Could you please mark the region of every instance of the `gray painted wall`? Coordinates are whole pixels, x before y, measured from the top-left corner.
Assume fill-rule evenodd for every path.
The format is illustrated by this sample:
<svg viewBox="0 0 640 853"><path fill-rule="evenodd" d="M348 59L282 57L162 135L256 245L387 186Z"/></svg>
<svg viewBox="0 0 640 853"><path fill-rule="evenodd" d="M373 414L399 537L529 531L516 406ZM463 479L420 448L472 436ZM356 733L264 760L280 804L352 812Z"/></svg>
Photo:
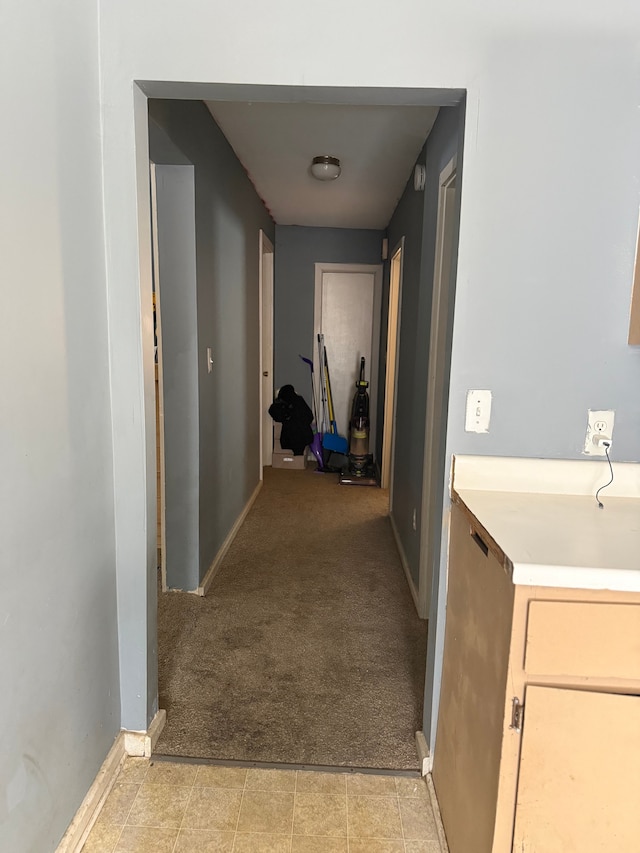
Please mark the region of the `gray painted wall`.
<svg viewBox="0 0 640 853"><path fill-rule="evenodd" d="M613 405L617 410L615 456L620 459L640 459L640 350L625 345L640 198L637 168L640 133L638 98L640 7L636 0L586 6L581 0L515 6L510 0L495 0L478 14L478 3L468 0L437 4L398 0L390 17L386 0L372 0L364 17L359 3L347 0L341 6L341 26L329 34L312 34L296 2L287 2L277 20L268 4L228 6L222 27L219 5L193 0L189 15L180 14L178 3L155 4L152 26L145 0L113 0L100 4L101 74L105 202L114 434L118 588L138 620L143 620L150 555L146 549L146 517L154 513L143 466L154 446L149 397L150 310L140 302L139 291L148 287L147 252L146 108L140 124L141 94L132 80L155 81L154 95L260 98L330 101L414 103L440 86L435 103L450 103L440 87L467 88L467 116L448 450L579 457L587 407ZM123 660L136 659L123 679L123 707L132 723L142 719L141 702L149 678L136 652L143 645L135 621L122 617ZM484 385L496 391L492 434L468 437L462 431L465 390ZM537 406L556 413L556 428L542 432L522 414L531 403L532 388ZM247 9L255 25L247 30Z"/></svg>
<svg viewBox="0 0 640 853"><path fill-rule="evenodd" d="M548 156L515 165L510 149L465 146L465 166L444 479L448 482L452 453L582 459L588 408L616 411L612 456L617 461L640 461L640 348L627 345L632 274L638 218L638 184L631 164L640 148L640 119L630 117L627 108L632 76L627 57L617 53L607 58L581 55L567 65L568 43L562 39L545 43L545 71L561 83L546 94L532 86L530 99L522 99L517 80L529 73L538 45L514 38L508 61L503 56L492 72L500 77L500 104L492 97L484 105L507 140L527 138ZM441 565L434 576L430 622L434 640L428 650L424 729L432 746L435 742L444 637L448 530L443 528ZM493 394L491 425L487 435L464 432L465 393L471 388L489 388ZM488 171L475 196L469 192L469 160L485 157ZM598 88L603 92L598 125L607 141L594 139L589 114ZM528 410L543 411L550 402L551 428L544 432ZM544 133L538 119L545 109L557 115ZM601 90L608 73L616 74L622 88ZM606 482L608 471L606 460L592 458L588 463L599 466ZM482 287L469 266L469 255L475 256ZM608 131L613 127L625 128L612 136ZM571 91L570 108L563 95ZM449 502L445 491L445 519Z"/></svg>
<svg viewBox="0 0 640 853"><path fill-rule="evenodd" d="M96 7L74 0L58 4L9 0L8 35L3 53L5 114L19 118L0 142L5 163L0 194L6 231L0 262L3 282L0 345L2 358L2 565L16 568L2 580L0 639L5 656L0 775L3 789L1 845L12 852L51 851L103 759L119 724L113 564L113 472L117 499L117 557L123 723L143 729L153 704L155 653L153 646L154 577L153 507L153 417L150 306L149 262L146 103L132 80L312 83L327 78L327 38L311 37L295 3L275 21L270 7L252 3L251 47L240 56L234 46L247 37L247 7L230 7L221 28L218 5L195 0L188 16L173 2L154 8L153 26L143 0L114 0ZM639 10L636 0L585 8L579 0L516 7L507 0L497 0L479 15L471 0L436 5L400 0L385 29L377 24L387 5L376 0L365 19L357 2L343 4L343 25L333 33L330 81L337 87L362 86L348 97L373 99L381 79L380 55L393 70L394 96L411 99L410 87L467 86L469 104L447 451L580 458L587 407L616 408L615 459L640 460L640 349L625 345L640 193L637 177L640 124L637 102ZM492 430L486 437L463 433L465 390L483 385L495 391ZM430 658L428 699L434 725L443 625L444 557L437 610L432 619L437 646ZM555 430L540 432L535 419L521 417L533 396L537 407L555 413ZM101 186L104 179L109 300L105 300ZM105 314L108 309L112 405L109 411Z"/></svg>
<svg viewBox="0 0 640 853"><path fill-rule="evenodd" d="M97 6L76 0L53 6L45 0L3 6L2 101L9 124L1 136L0 217L2 221L0 308L0 652L3 678L0 693L0 852L5 853L49 853L55 849L120 729L112 446L107 331L100 116L98 86Z"/></svg>
<svg viewBox="0 0 640 853"><path fill-rule="evenodd" d="M414 191L412 174L387 229L390 255L395 251L402 237L405 237L403 257L402 299L399 323L400 338L396 379L397 385L397 410L394 461L393 516L411 572L417 585L419 534L412 529L412 518L414 507L419 515L424 423L424 407L426 395L426 365L416 363L420 334L428 336L429 330L419 326L419 310L421 289L431 290L431 276L428 270L422 268L422 259L424 235L424 214L426 193ZM381 376L385 376L386 338L388 314L389 267L389 262L385 266L385 298L381 329L385 342L381 349ZM416 162L425 164L426 154L424 147ZM418 430L422 412L422 433Z"/></svg>
<svg viewBox="0 0 640 853"><path fill-rule="evenodd" d="M271 241L275 239L273 222L243 168L203 103L194 101L150 100L149 115L195 168L197 309L199 430L199 576L201 580L257 485L260 475L260 417L259 404L260 374L259 331L259 230L263 229ZM209 345L213 351L214 369L207 373L206 350Z"/></svg>
<svg viewBox="0 0 640 853"><path fill-rule="evenodd" d="M417 587L419 574L420 528L429 346L439 183L440 172L457 152L462 142L464 106L442 107L417 163L426 164L426 186L424 192L414 191L412 176L388 226L389 245L391 253L404 235L402 302L400 325L400 347L397 380L397 425L394 470L394 518L412 576ZM388 305L388 268L387 264L385 311L383 318L383 336L386 337L386 320ZM418 531L413 531L411 519L415 507ZM381 369L384 373L384 362L381 357Z"/></svg>
<svg viewBox="0 0 640 853"><path fill-rule="evenodd" d="M381 264L382 230L323 228L277 225L276 230L274 292L274 326L275 330L274 373L274 387L289 383L311 403L309 368L299 358L300 353L310 359L313 355L314 294L315 290L315 263Z"/></svg>
<svg viewBox="0 0 640 853"><path fill-rule="evenodd" d="M161 323L162 372L165 478L165 565L167 586L172 589L192 590L198 587L200 550L199 531L199 451L198 359L196 256L195 190L193 166L177 166L157 165L155 169L157 206L158 264L156 283L158 288ZM150 152L153 157L154 149L151 144Z"/></svg>
<svg viewBox="0 0 640 853"><path fill-rule="evenodd" d="M160 127L150 114L148 124L149 154L151 161L158 164L191 166L193 165L179 148L174 143L161 126Z"/></svg>

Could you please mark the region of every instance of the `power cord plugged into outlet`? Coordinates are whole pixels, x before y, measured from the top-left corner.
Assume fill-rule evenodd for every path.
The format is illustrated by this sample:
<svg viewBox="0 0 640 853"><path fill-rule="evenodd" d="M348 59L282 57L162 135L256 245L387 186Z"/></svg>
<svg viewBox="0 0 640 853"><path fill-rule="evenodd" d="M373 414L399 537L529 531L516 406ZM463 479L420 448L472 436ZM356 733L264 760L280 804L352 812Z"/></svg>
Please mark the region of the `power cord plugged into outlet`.
<svg viewBox="0 0 640 853"><path fill-rule="evenodd" d="M607 451L611 448L612 442L610 438L602 434L596 433L593 437L592 441L595 446L604 447Z"/></svg>
<svg viewBox="0 0 640 853"><path fill-rule="evenodd" d="M593 443L596 445L604 448L610 471L610 480L596 491L595 498L599 508L603 510L604 506L599 497L600 492L602 491L612 484L614 479L614 473L609 453L612 443L611 439L608 436L600 434L596 434L593 438Z"/></svg>

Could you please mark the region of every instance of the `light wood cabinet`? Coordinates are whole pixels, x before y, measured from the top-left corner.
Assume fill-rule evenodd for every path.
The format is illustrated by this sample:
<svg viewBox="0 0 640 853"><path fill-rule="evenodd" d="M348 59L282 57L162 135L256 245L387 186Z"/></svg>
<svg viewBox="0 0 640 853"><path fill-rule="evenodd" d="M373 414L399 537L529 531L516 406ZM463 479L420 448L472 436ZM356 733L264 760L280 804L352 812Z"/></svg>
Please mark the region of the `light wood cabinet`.
<svg viewBox="0 0 640 853"><path fill-rule="evenodd" d="M508 557L462 503L452 508L446 624L440 710L432 776L451 853L603 853L639 853L640 837L640 594L513 585Z"/></svg>
<svg viewBox="0 0 640 853"><path fill-rule="evenodd" d="M523 732L516 806L513 850L519 853L566 853L572 851L636 851L640 848L640 813L638 806L640 787L640 697L569 689L529 686L526 692L526 721Z"/></svg>

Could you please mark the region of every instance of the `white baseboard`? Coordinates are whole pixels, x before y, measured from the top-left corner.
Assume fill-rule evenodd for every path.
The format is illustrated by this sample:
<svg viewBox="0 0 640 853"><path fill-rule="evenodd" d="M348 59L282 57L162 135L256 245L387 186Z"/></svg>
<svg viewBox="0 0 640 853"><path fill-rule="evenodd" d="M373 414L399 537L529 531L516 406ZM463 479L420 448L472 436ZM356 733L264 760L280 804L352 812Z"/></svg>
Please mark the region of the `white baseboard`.
<svg viewBox="0 0 640 853"><path fill-rule="evenodd" d="M420 764L420 772L423 777L427 775L431 770L430 751L423 731L418 731L415 733L416 747Z"/></svg>
<svg viewBox="0 0 640 853"><path fill-rule="evenodd" d="M409 567L408 563L393 516L390 513L389 517L394 537L400 558L414 603L419 617L424 618L420 611L418 592L415 586Z"/></svg>
<svg viewBox="0 0 640 853"><path fill-rule="evenodd" d="M166 722L166 711L161 708L156 714L147 731L133 731L125 730L122 732L124 740L124 749L127 755L141 757L151 757L154 748Z"/></svg>
<svg viewBox="0 0 640 853"><path fill-rule="evenodd" d="M206 574L197 590L197 594L201 596L206 595L215 577L221 566L222 562L255 501L263 485L263 481L261 479L240 515L234 524L210 566Z"/></svg>
<svg viewBox="0 0 640 853"><path fill-rule="evenodd" d="M426 777L426 781L431 805L435 820L440 846L442 853L449 853L448 845L439 807L439 805L431 773L429 772Z"/></svg>
<svg viewBox="0 0 640 853"><path fill-rule="evenodd" d="M74 817L57 848L55 853L79 853L83 846L107 797L113 786L127 755L125 748L124 732L120 732Z"/></svg>
<svg viewBox="0 0 640 853"><path fill-rule="evenodd" d="M80 853L105 801L115 782L127 756L150 757L157 741L166 722L166 710L159 710L146 731L121 731L115 741L78 810L56 850L56 853Z"/></svg>

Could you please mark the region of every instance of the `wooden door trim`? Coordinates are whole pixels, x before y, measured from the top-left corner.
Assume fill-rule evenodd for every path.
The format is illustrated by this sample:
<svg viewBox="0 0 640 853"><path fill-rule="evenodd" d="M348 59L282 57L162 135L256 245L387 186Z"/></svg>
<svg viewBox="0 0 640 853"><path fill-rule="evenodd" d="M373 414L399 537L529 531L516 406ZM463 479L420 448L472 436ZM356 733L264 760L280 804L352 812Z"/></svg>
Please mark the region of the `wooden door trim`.
<svg viewBox="0 0 640 853"><path fill-rule="evenodd" d="M395 425L397 406L397 385L398 363L400 344L400 324L402 305L402 287L405 239L404 235L398 243L392 253L390 263L388 320L387 327L387 349L385 369L385 384L383 426L383 435L381 469L381 488L389 488L389 513L393 508L393 476L395 456ZM389 348L391 328L392 273L394 259L400 254L397 294L395 300L396 304L395 315L395 345L392 359ZM390 361L393 361L393 377L390 376Z"/></svg>
<svg viewBox="0 0 640 853"><path fill-rule="evenodd" d="M271 386L273 390L273 354L274 332L273 327L274 305L274 292L273 269L270 293L265 295L264 278L264 260L266 255L274 255L274 246L263 230L259 229L259 301L259 394L260 416L260 442L259 465L259 479L263 481L263 469L265 465L270 465L272 460L264 457L265 434L264 436L265 424L264 411L267 404L263 390L263 374L264 366L263 355L264 333L264 318L265 304L265 298L270 298L270 313L272 320L272 353L270 369Z"/></svg>
<svg viewBox="0 0 640 853"><path fill-rule="evenodd" d="M153 260L152 264L154 283L156 318L157 358L155 376L156 413L159 449L157 454L159 458L160 540L160 554L161 588L164 593L168 589L166 573L166 489L165 456L164 411L161 307L161 298L159 284L159 251L157 209L156 163L150 162L150 181L151 245Z"/></svg>

